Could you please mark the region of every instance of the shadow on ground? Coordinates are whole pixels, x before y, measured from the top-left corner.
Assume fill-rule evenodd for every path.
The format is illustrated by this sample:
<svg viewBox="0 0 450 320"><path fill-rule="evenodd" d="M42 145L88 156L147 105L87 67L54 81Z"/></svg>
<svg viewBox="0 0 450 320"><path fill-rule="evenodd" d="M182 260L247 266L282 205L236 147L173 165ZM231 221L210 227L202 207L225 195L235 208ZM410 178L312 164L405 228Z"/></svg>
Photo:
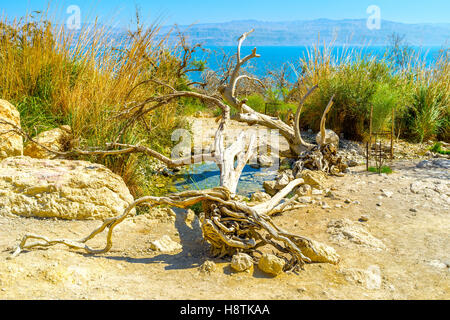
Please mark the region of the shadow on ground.
<svg viewBox="0 0 450 320"><path fill-rule="evenodd" d="M176 208L172 208L176 213L175 227L179 234L180 242L182 248L181 252L174 254L167 253L159 254L153 257L145 257L141 258L118 256L102 256L104 258L131 263L148 264L166 264L165 270L177 270L197 268L203 264L207 260L211 260L219 263L225 260L211 258L209 254L209 244L203 241L201 228L198 219L195 219L191 227L185 220L187 210Z"/></svg>

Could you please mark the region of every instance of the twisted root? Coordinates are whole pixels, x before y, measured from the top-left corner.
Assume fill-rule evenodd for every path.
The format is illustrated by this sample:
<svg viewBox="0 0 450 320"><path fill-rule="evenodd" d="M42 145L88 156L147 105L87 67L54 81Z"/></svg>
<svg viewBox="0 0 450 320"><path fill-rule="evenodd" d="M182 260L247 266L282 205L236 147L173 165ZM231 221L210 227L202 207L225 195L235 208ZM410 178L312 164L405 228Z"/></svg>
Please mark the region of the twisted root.
<svg viewBox="0 0 450 320"><path fill-rule="evenodd" d="M227 188L221 187L202 191L187 191L163 197L156 197L150 196L139 199L134 202L119 216L107 219L97 228L86 237L79 240L57 239L50 239L43 236L32 234L26 234L11 257L15 257L25 250L30 250L34 248L45 248L60 244L64 245L72 249L81 250L90 254L100 254L108 252L112 246L112 230L125 219L136 206L146 203L153 205L168 205L181 208L187 208L202 201L204 212L199 216L204 239L211 245L212 254L219 257L230 256L238 252L245 252L252 255L260 251L256 250L265 245L270 245L283 254L290 255L290 259L286 258L286 270L291 270L302 266L306 262L310 262L310 259L303 255L300 249L305 242L312 248L311 241L303 237L290 234L276 226L268 215L255 207L251 207L243 203L233 200ZM102 248L92 248L86 243L107 228L106 245ZM266 210L272 210L271 206L266 206Z"/></svg>
<svg viewBox="0 0 450 320"><path fill-rule="evenodd" d="M342 176L348 167L337 154L337 148L332 144L326 144L319 147L321 148L317 147L309 151L304 152L299 158L294 168L294 172L300 172L304 169L323 171L329 174L338 176Z"/></svg>

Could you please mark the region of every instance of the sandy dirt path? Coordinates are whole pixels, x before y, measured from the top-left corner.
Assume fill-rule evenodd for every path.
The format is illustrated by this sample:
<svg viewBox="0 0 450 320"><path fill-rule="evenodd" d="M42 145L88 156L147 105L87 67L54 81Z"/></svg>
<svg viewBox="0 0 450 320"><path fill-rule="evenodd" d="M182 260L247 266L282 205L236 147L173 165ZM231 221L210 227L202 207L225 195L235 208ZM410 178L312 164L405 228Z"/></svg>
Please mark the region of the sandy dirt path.
<svg viewBox="0 0 450 320"><path fill-rule="evenodd" d="M284 274L274 278L263 273L256 267L249 273L232 273L228 260L213 259L218 269L210 274L199 272L199 266L210 258L207 244L203 243L198 222L191 224L185 222L185 211L179 211L175 221L152 219L145 215L130 217L114 230L112 251L95 256L72 251L63 246L25 252L12 260L6 260L25 233L33 233L55 238L81 239L102 223L98 221L68 221L15 217L0 217L0 299L240 299L244 300L265 299L450 299L450 170L439 168L416 168L417 161L396 162L392 166L395 172L388 176L364 172L364 166L352 168L352 173L340 178L330 177L326 187L331 189L332 196L316 195L311 197L305 207L276 216L275 222L290 232L300 234L333 246L341 257L339 265L321 264L308 264L299 274ZM151 242L166 235L182 245L182 249L169 253L159 253L150 249ZM206 119L211 125L205 135L213 140L216 125L213 119ZM98 236L89 244L102 246L104 237ZM232 124L235 133L240 133L239 125Z"/></svg>
<svg viewBox="0 0 450 320"><path fill-rule="evenodd" d="M417 169L412 161L394 165L395 172L387 177L364 172L362 167L356 168L353 174L329 180L329 186L333 188L334 199L322 196L313 196L316 203L294 211L286 212L274 218L276 222L289 231L304 235L335 247L343 260L337 265L321 264L309 264L298 274L284 274L275 278L267 276L256 268L250 273L232 273L227 260L214 260L218 267L211 275L199 272L198 267L209 258L207 245L202 243L199 227L195 223L191 226L184 221L183 213L178 214L175 222L165 222L141 216L129 218L115 230L113 250L106 254L95 256L81 254L59 246L50 249L25 252L12 261L6 259L24 233L30 232L55 237L82 238L101 222L95 221L59 221L17 217L0 217L0 299L291 299L450 299L450 223L448 189L450 181L448 170ZM356 230L361 227L383 244L369 237L367 242L357 243L347 231L339 235L330 226L337 221L346 222ZM182 244L182 249L169 254L160 254L149 249L149 243L166 235ZM411 184L419 181L422 188L416 193L411 192ZM100 237L91 244L102 245ZM369 219L365 222L358 221L362 215ZM330 208L322 209L324 200Z"/></svg>

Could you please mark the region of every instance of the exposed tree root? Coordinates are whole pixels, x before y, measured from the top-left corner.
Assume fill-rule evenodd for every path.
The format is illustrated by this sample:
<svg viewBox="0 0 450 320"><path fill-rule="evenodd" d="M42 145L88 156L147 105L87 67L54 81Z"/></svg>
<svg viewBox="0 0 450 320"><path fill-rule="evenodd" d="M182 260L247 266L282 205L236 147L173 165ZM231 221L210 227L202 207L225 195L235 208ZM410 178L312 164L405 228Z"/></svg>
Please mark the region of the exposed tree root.
<svg viewBox="0 0 450 320"><path fill-rule="evenodd" d="M288 255L291 259L287 259L286 270L300 267L306 262L310 262L310 259L304 256L300 249L306 243L312 248L312 242L307 238L291 234L276 226L266 213L271 211L279 204L272 201L253 207L247 205L232 199L230 191L225 186L213 189L200 191L188 191L170 195L165 197L144 197L135 201L119 216L105 220L102 225L94 230L86 237L80 240L58 239L50 239L43 236L32 234L25 235L11 257L15 257L25 250L36 248L46 248L60 244L76 250L81 250L89 254L100 254L108 252L112 246L112 234L115 227L126 219L134 208L145 203L153 205L168 205L180 208L186 208L202 201L204 211L200 217L201 226L204 239L210 243L213 255L221 257L239 252L245 252L253 255L261 247L265 245L271 245L282 254ZM107 229L106 242L104 248L92 248L86 243ZM294 183L287 187L287 191L298 185Z"/></svg>
<svg viewBox="0 0 450 320"><path fill-rule="evenodd" d="M296 174L304 169L315 170L323 171L329 174L337 176L342 176L348 167L337 154L337 150L334 144L326 144L309 151L306 151L299 156L299 160L295 164L293 172Z"/></svg>

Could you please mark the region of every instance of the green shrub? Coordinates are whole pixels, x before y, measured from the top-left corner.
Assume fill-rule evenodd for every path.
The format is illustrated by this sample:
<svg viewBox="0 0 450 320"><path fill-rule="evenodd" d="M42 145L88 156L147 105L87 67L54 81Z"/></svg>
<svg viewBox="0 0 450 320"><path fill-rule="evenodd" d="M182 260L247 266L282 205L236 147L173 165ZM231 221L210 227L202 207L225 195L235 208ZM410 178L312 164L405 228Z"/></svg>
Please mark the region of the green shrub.
<svg viewBox="0 0 450 320"><path fill-rule="evenodd" d="M180 99L180 106L181 104L180 112L184 115L193 115L197 112L200 111L204 112L209 110L204 104L197 99L191 98L184 98Z"/></svg>
<svg viewBox="0 0 450 320"><path fill-rule="evenodd" d="M375 107L373 121L374 131L385 129L391 124L391 110L395 107L395 133L401 137L420 141L435 136L444 141L450 140L450 76L449 49L443 49L434 64L430 65L415 51L403 45L401 37L395 36L389 51L383 59L364 54L363 50L344 50L339 57L331 56L332 48L316 45L301 62L300 87L290 96L295 96L297 100L306 93L307 89L318 83L319 89L306 101L301 120L302 129L312 129L318 132L322 114L330 99L334 94L334 105L327 118L327 127L339 134L344 133L345 138L363 141L367 138L371 106Z"/></svg>
<svg viewBox="0 0 450 320"><path fill-rule="evenodd" d="M21 117L21 125L23 129L33 135L36 135L40 133L60 126L64 124L70 123L71 116L70 112L66 114L62 113L53 113L49 106L49 102L44 100L38 96L37 97L29 96L24 96L20 101L13 101L19 112Z"/></svg>
<svg viewBox="0 0 450 320"><path fill-rule="evenodd" d="M163 45L165 40L156 37L160 27L155 26L129 34L113 47L110 42L111 36L106 29L96 25L83 27L79 33L68 32L63 26L57 26L48 21L46 12L36 17L27 17L12 21L5 17L0 18L0 97L16 105L21 115L22 128L32 136L46 130L63 125L71 125L79 149L105 148L105 144L114 140L130 118L130 113L118 118L119 113L134 103L155 95L168 93L168 89L147 81L149 78L157 79L174 87L182 86L185 79L176 74L180 64L176 45L170 46ZM149 113L139 121L135 122L121 138L119 142L129 144L144 144L168 156L173 143L170 138L173 130L182 124L182 113L177 100ZM79 157L82 159L103 164L122 177L135 198L143 195L151 187L153 178L147 157L139 155L104 156ZM189 102L188 110L199 109L200 105Z"/></svg>
<svg viewBox="0 0 450 320"><path fill-rule="evenodd" d="M363 59L355 62L343 62L342 64L332 67L326 74L325 71L318 81L319 88L306 103L304 113L301 118L302 124L316 131L320 130L320 123L323 112L331 97L334 95L334 104L327 118L327 127L333 130L338 134L344 133L347 139L363 140L364 134L369 127L370 107L377 91L386 91L388 87L380 84L389 83L392 81L387 64L382 61L368 60ZM380 93L374 98L377 103L380 116L377 122L382 123L386 120L381 118L387 108L385 105L386 101L381 101Z"/></svg>
<svg viewBox="0 0 450 320"><path fill-rule="evenodd" d="M376 90L371 98L370 102L373 107L373 115L372 126L373 132L378 132L389 129L392 122L392 110L396 110L399 104L399 96L395 89L392 88L389 84L385 83L378 83Z"/></svg>
<svg viewBox="0 0 450 320"><path fill-rule="evenodd" d="M256 111L262 113L264 113L265 109L265 102L266 104L264 97L258 94L253 94L253 95L246 97L247 101L247 105L248 105Z"/></svg>
<svg viewBox="0 0 450 320"><path fill-rule="evenodd" d="M442 144L438 142L434 144L432 148L430 148L430 152L431 151L435 153L445 154L444 155L450 154L450 150L442 150Z"/></svg>
<svg viewBox="0 0 450 320"><path fill-rule="evenodd" d="M379 169L375 167L369 167L368 171L370 172L377 173L382 174L380 173L390 174L394 171L388 166L383 166Z"/></svg>
<svg viewBox="0 0 450 320"><path fill-rule="evenodd" d="M446 107L443 103L443 93L429 86L423 85L419 85L413 95L411 104L404 116L403 120L407 129L406 133L415 140L422 142L423 141L434 137L442 130L445 123L444 113Z"/></svg>
<svg viewBox="0 0 450 320"><path fill-rule="evenodd" d="M266 111L272 115L277 115L280 119L285 120L287 115L290 110L295 113L297 109L297 105L283 102L277 94L273 93L277 90L269 90L266 92L268 96L267 101L270 105L270 110L266 110L266 99L262 95L258 94L254 94L250 96L246 97L247 101L247 104L251 107L256 111L261 113L265 113Z"/></svg>

